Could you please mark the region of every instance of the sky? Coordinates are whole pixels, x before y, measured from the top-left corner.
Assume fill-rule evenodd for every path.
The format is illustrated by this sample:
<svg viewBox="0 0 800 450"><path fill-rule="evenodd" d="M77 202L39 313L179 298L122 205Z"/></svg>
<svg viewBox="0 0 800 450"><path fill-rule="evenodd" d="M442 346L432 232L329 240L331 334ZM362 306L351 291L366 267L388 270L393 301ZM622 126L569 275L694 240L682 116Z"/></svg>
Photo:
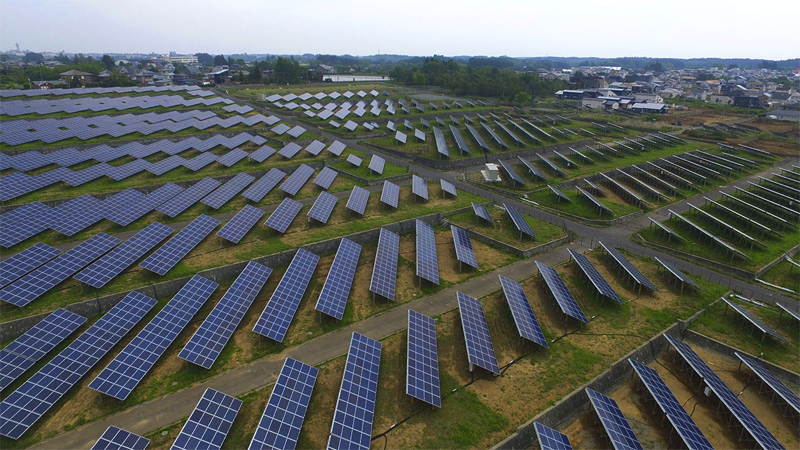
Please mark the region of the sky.
<svg viewBox="0 0 800 450"><path fill-rule="evenodd" d="M187 1L165 0L0 0L0 50L11 50L17 42L22 50L76 53L198 53L225 54L238 53L371 55L375 54L438 55L627 57L632 56L688 58L701 57L787 59L800 57L800 35L792 25L800 14L800 0L784 0L759 2L699 0L646 1L613 3L593 1L489 0L366 1L360 0L199 0Z"/></svg>

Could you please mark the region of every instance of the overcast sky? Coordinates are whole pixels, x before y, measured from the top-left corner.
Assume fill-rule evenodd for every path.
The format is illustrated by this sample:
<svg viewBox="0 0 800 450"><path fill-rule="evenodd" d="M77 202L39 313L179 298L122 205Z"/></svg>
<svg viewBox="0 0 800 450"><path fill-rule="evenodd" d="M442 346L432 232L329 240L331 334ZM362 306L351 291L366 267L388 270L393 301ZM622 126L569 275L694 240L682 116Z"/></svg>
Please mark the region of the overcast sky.
<svg viewBox="0 0 800 450"><path fill-rule="evenodd" d="M379 53L419 55L559 56L729 57L784 59L800 57L800 35L795 27L800 11L800 0L786 0L761 2L689 0L623 2L504 0L404 0L400 1L322 0L195 0L186 2L173 0L0 0L0 49L9 51L18 42L22 50L100 53L104 52L253 53L291 54L308 53L367 55Z"/></svg>

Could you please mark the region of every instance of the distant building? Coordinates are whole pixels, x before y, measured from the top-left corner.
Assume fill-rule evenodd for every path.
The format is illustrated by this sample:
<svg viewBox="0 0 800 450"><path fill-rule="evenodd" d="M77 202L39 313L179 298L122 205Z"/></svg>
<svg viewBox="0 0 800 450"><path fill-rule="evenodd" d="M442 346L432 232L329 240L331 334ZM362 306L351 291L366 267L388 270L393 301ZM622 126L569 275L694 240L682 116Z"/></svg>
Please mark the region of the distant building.
<svg viewBox="0 0 800 450"><path fill-rule="evenodd" d="M658 103L663 103L663 98L659 94L645 93L635 93L635 99L637 102Z"/></svg>
<svg viewBox="0 0 800 450"><path fill-rule="evenodd" d="M318 64L320 65L312 66L311 70L318 73L329 74L334 74L336 71L334 67L322 64Z"/></svg>
<svg viewBox="0 0 800 450"><path fill-rule="evenodd" d="M68 82L76 77L81 83L83 85L94 82L94 74L79 71L75 70L70 70L59 74L61 79Z"/></svg>
<svg viewBox="0 0 800 450"><path fill-rule="evenodd" d="M62 80L49 80L47 81L31 81L31 89L37 89L46 90L50 89L66 87L67 83Z"/></svg>
<svg viewBox="0 0 800 450"><path fill-rule="evenodd" d="M629 107L632 111L644 113L657 113L666 114L668 111L668 105L661 103L635 103Z"/></svg>
<svg viewBox="0 0 800 450"><path fill-rule="evenodd" d="M196 55L174 55L168 54L166 55L162 55L162 59L166 62L173 63L178 62L176 63L189 64L198 64L198 59Z"/></svg>
<svg viewBox="0 0 800 450"><path fill-rule="evenodd" d="M800 122L800 111L796 110L772 110L767 113L766 117L771 119L782 120L787 121Z"/></svg>
<svg viewBox="0 0 800 450"><path fill-rule="evenodd" d="M707 97L707 102L712 104L725 105L733 105L733 101L734 101L733 97L726 95L716 94L712 94Z"/></svg>

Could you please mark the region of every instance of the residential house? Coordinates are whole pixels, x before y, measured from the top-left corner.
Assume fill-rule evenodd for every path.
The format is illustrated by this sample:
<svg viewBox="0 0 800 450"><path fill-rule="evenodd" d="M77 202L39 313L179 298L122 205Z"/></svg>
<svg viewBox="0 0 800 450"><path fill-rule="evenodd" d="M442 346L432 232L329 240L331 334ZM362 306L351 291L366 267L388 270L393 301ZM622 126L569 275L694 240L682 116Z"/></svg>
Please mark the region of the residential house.
<svg viewBox="0 0 800 450"><path fill-rule="evenodd" d="M312 67L311 70L318 73L328 74L332 74L336 73L336 71L334 67L327 65L323 64L319 64Z"/></svg>
<svg viewBox="0 0 800 450"><path fill-rule="evenodd" d="M95 78L95 75L90 73L74 70L70 70L59 74L61 79L65 81L69 82L75 78L77 78L83 86L84 84L94 82Z"/></svg>
<svg viewBox="0 0 800 450"><path fill-rule="evenodd" d="M647 93L637 93L634 95L637 103L641 102L652 103L663 103L663 98L659 94Z"/></svg>
<svg viewBox="0 0 800 450"><path fill-rule="evenodd" d="M661 103L635 103L628 108L635 112L646 113L657 113L666 114L668 111L668 105Z"/></svg>
<svg viewBox="0 0 800 450"><path fill-rule="evenodd" d="M734 98L728 95L716 94L712 94L707 96L707 102L712 104L723 105L733 105Z"/></svg>
<svg viewBox="0 0 800 450"><path fill-rule="evenodd" d="M782 120L787 121L800 122L800 111L796 110L772 110L767 113L766 117L771 119Z"/></svg>

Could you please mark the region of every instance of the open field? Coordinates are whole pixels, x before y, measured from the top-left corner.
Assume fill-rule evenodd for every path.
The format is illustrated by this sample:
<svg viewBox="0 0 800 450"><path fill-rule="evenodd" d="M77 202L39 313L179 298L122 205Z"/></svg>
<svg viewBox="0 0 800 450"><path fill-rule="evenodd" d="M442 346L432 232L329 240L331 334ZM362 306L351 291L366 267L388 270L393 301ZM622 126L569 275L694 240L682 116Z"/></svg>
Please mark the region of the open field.
<svg viewBox="0 0 800 450"><path fill-rule="evenodd" d="M519 232L506 212L494 206L488 206L487 209L494 222L491 226L485 220L478 217L471 210L448 216L446 220L462 228L472 230L523 250L547 243L565 236L564 230L555 225L526 216L526 220L536 235L535 242L526 237L520 240Z"/></svg>

